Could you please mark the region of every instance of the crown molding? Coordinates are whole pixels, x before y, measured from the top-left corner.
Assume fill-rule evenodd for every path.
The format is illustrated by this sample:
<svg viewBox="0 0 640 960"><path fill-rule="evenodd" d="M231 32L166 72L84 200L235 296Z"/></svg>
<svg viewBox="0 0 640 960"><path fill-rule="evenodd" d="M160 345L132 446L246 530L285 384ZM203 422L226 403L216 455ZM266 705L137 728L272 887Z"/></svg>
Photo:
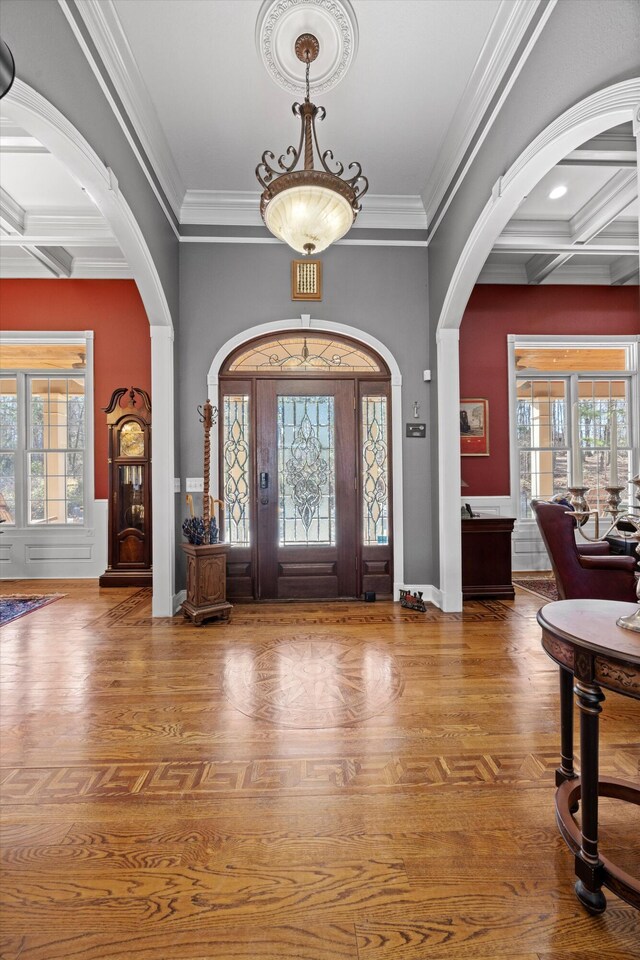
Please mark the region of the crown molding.
<svg viewBox="0 0 640 960"><path fill-rule="evenodd" d="M476 284L518 284L525 285L528 283L526 271L524 264L505 263L486 263L478 276Z"/></svg>
<svg viewBox="0 0 640 960"><path fill-rule="evenodd" d="M53 278L52 272L48 269L37 259L27 254L23 257L9 259L0 257L0 279L32 279Z"/></svg>
<svg viewBox="0 0 640 960"><path fill-rule="evenodd" d="M87 257L74 257L71 262L67 261L69 268L69 274L63 274L73 279L132 279L132 272L125 260L110 260ZM0 258L0 279L55 279L60 277L60 273L56 273L41 260L28 254L23 257L16 257L9 260L5 258Z"/></svg>
<svg viewBox="0 0 640 960"><path fill-rule="evenodd" d="M263 226L259 210L259 193L250 191L196 190L191 188L185 192L179 213L179 221L181 225Z"/></svg>
<svg viewBox="0 0 640 960"><path fill-rule="evenodd" d="M75 257L73 261L71 279L132 279L133 275L128 263L123 259L110 259L86 257Z"/></svg>
<svg viewBox="0 0 640 960"><path fill-rule="evenodd" d="M584 244L596 237L599 244L606 243L628 245L638 244L638 226L635 220L617 220L609 223L606 227L589 234L583 233L576 235L571 228L572 221L564 220L520 220L510 220L494 243L494 249L516 251L528 247L537 245L541 248L559 245Z"/></svg>
<svg viewBox="0 0 640 960"><path fill-rule="evenodd" d="M156 174L168 201L177 217L185 190L177 167L154 106L143 79L112 0L76 0L76 7L103 62L129 119Z"/></svg>
<svg viewBox="0 0 640 960"><path fill-rule="evenodd" d="M0 229L22 235L25 231L26 213L24 208L5 190L0 185Z"/></svg>
<svg viewBox="0 0 640 960"><path fill-rule="evenodd" d="M62 237L65 243L86 245L90 244L102 246L117 246L117 242L109 225L103 217L92 212L85 213L77 208L31 208L26 211L25 234L26 238L42 237L59 242Z"/></svg>
<svg viewBox="0 0 640 960"><path fill-rule="evenodd" d="M629 258L621 258L621 262L614 272L614 265L592 265L581 263L567 263L557 268L542 280L541 285L620 285L628 282L635 275L628 264ZM526 285L530 284L525 264L486 263L476 282L480 284L505 284Z"/></svg>
<svg viewBox="0 0 640 960"><path fill-rule="evenodd" d="M185 225L234 226L254 227L263 225L259 210L260 193L251 191L187 190L180 211L180 223ZM427 229L427 220L422 201L419 196L386 195L367 195L362 211L357 218L353 228L388 229Z"/></svg>
<svg viewBox="0 0 640 960"><path fill-rule="evenodd" d="M521 0L515 4L510 0L502 0L457 109L452 119L431 175L422 193L427 216L432 232L436 230L450 203L487 134L558 0ZM531 31L528 42L515 64L513 61L522 43ZM491 107L491 115L484 118Z"/></svg>
<svg viewBox="0 0 640 960"><path fill-rule="evenodd" d="M640 281L640 274L638 260L637 258L621 257L610 264L610 273L612 285L638 284Z"/></svg>

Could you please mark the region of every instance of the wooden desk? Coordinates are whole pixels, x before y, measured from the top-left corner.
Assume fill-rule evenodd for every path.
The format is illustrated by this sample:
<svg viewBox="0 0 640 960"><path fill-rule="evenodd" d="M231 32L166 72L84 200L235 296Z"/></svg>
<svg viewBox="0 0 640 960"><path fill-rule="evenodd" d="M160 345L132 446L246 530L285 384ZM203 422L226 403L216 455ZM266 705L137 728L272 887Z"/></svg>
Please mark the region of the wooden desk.
<svg viewBox="0 0 640 960"><path fill-rule="evenodd" d="M473 518L462 519L462 585L463 599L485 599L490 598L513 599L515 595L512 582L511 547L511 536L516 519L485 514L481 514Z"/></svg>
<svg viewBox="0 0 640 960"><path fill-rule="evenodd" d="M640 910L640 883L598 853L598 795L640 804L640 788L623 780L598 778L598 742L600 705L605 699L602 688L640 700L640 635L616 626L616 620L637 610L637 604L596 600L564 600L542 606L536 617L542 628L542 647L560 668L561 740L561 765L556 772L556 817L561 834L575 857L576 895L588 911L594 914L602 913L607 905L601 887L605 886ZM573 688L580 711L580 777L576 774L573 764L573 723L572 684L575 679ZM581 829L571 815L582 800Z"/></svg>

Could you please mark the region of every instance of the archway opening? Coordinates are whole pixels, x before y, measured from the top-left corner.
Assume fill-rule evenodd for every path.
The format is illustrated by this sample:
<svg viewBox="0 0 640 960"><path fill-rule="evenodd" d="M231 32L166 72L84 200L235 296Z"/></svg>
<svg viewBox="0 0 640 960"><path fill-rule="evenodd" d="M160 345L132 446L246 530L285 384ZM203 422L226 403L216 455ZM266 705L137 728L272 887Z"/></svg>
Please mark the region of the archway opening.
<svg viewBox="0 0 640 960"><path fill-rule="evenodd" d="M640 82L636 79L611 86L594 94L572 107L554 121L526 148L496 185L467 240L450 283L439 319L436 337L438 361L438 433L440 502L439 523L440 585L444 609L453 611L462 609L462 578L460 501L456 498L444 498L443 491L461 488L459 425L460 378L459 373L459 328L465 308L480 272L493 246L523 199L551 168L586 141L611 128L630 121L639 122L634 114L640 95Z"/></svg>

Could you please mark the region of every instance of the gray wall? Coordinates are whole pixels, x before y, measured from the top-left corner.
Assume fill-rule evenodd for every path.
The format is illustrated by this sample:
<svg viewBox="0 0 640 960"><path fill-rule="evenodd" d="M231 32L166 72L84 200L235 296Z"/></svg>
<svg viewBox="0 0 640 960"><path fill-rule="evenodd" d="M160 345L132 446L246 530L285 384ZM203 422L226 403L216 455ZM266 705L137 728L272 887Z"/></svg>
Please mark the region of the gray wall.
<svg viewBox="0 0 640 960"><path fill-rule="evenodd" d="M8 44L15 58L17 76L47 99L78 129L105 164L112 168L118 180L120 189L132 210L149 248L161 281L175 326L178 312L178 242L131 148L58 3L53 0L2 0L1 9L2 37Z"/></svg>
<svg viewBox="0 0 640 960"><path fill-rule="evenodd" d="M195 409L206 397L207 374L214 355L229 338L260 323L297 317L306 312L314 318L343 323L371 333L386 345L395 356L403 377L403 423L413 419L413 400L420 401L420 419L429 423L431 387L423 382L423 370L430 366L428 344L427 252L426 248L337 246L323 253L323 301L319 303L292 302L290 296L290 264L293 254L285 245L181 244L180 249L180 339L178 388L181 416L179 425L181 476L202 476L202 429ZM434 570L433 535L428 509L431 498L431 467L428 441L403 439L405 538L405 580L409 583L432 583ZM187 515L183 504L181 516Z"/></svg>

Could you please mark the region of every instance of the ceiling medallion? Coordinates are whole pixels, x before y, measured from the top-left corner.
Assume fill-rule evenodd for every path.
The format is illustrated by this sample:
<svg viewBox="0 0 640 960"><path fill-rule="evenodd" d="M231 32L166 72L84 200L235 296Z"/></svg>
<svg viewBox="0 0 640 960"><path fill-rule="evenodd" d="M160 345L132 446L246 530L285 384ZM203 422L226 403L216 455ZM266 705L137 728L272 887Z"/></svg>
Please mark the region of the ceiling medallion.
<svg viewBox="0 0 640 960"><path fill-rule="evenodd" d="M266 150L256 169L256 177L264 189L261 196L260 211L265 224L273 235L287 243L295 250L306 255L317 254L345 235L351 227L361 207L360 201L368 189L368 182L358 162L349 163L348 171L352 176L341 179L345 166L334 158L332 150L320 151L317 138L316 121L324 119L326 110L310 102L309 65L316 60L320 49L319 40L309 32L297 37L294 47L297 58L306 65L306 93L304 103L293 103L293 114L301 119L300 137L297 149L291 144L277 161L272 151ZM322 169L314 169L314 152L317 153ZM294 169L302 157L303 169Z"/></svg>
<svg viewBox="0 0 640 960"><path fill-rule="evenodd" d="M293 53L294 39L303 33L311 33L318 38L322 52L314 80L314 93L323 93L335 86L344 77L356 55L358 43L358 30L356 18L349 0L265 0L261 8L256 25L256 45L260 56L273 81L291 94L299 95L305 91Z"/></svg>

